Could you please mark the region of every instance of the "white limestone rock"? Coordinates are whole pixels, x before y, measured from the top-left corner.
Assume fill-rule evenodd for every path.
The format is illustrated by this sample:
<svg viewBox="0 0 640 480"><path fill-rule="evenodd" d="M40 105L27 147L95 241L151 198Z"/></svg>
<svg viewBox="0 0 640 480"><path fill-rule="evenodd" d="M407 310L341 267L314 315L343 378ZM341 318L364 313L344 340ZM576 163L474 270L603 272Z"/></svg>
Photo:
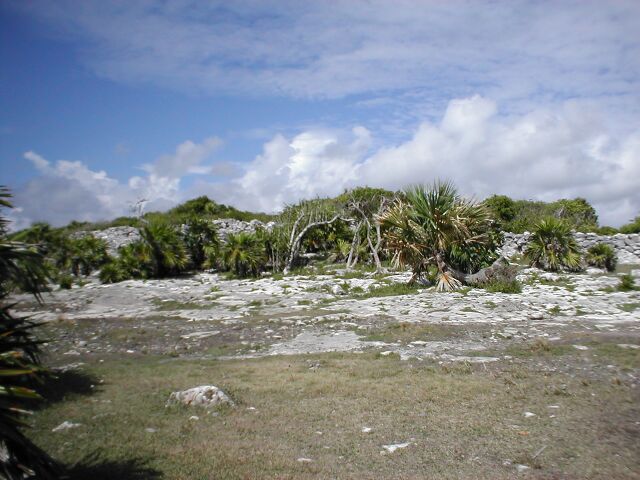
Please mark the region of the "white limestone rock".
<svg viewBox="0 0 640 480"><path fill-rule="evenodd" d="M235 406L234 402L227 394L217 387L212 385L204 385L181 391L172 392L167 402L167 406L172 405L196 406L208 408L226 404L231 406Z"/></svg>

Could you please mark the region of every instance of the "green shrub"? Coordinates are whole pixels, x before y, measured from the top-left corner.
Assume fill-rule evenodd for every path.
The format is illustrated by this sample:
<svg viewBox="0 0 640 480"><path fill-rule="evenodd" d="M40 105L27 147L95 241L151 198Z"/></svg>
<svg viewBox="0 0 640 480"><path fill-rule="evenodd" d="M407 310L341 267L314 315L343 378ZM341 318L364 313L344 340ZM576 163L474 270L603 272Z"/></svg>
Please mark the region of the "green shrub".
<svg viewBox="0 0 640 480"><path fill-rule="evenodd" d="M640 233L640 216L636 216L634 220L629 223L624 225L619 229L620 233L629 234L636 233Z"/></svg>
<svg viewBox="0 0 640 480"><path fill-rule="evenodd" d="M496 280L486 283L482 288L489 292L496 293L505 293L516 294L522 292L522 286L520 282L516 280L510 281L501 281Z"/></svg>
<svg viewBox="0 0 640 480"><path fill-rule="evenodd" d="M611 272L615 270L617 263L617 257L613 248L609 245L603 243L599 243L589 248L585 257L585 259L588 265L598 268L604 268Z"/></svg>
<svg viewBox="0 0 640 480"><path fill-rule="evenodd" d="M562 269L573 270L578 270L580 267L581 258L579 246L573 236L569 226L564 221L551 217L541 221L537 224L535 229L524 252L525 258L529 261L530 265L550 271L558 271Z"/></svg>
<svg viewBox="0 0 640 480"><path fill-rule="evenodd" d="M258 276L266 264L267 258L264 244L259 237L254 234L242 233L228 235L225 244L221 250L221 258L223 266L227 269L233 271L236 276L241 277Z"/></svg>
<svg viewBox="0 0 640 480"><path fill-rule="evenodd" d="M73 285L74 281L74 280L73 276L65 274L62 274L58 279L58 283L60 288L63 289L71 289Z"/></svg>
<svg viewBox="0 0 640 480"><path fill-rule="evenodd" d="M42 254L35 246L11 240L7 236L8 221L0 213L0 478L14 480L28 478L35 478L47 480L61 478L61 468L51 458L24 435L23 430L27 425L24 420L34 405L41 397L36 389L42 376L48 373L41 365L39 357L41 341L37 340L33 330L37 325L26 318L13 316L7 296L16 287L33 294L37 300L41 300L40 292L46 290L47 272ZM9 191L0 185L0 207L12 208Z"/></svg>
<svg viewBox="0 0 640 480"><path fill-rule="evenodd" d="M600 235L608 235L608 236L617 234L619 231L618 229L608 226L601 226L603 227L596 228L593 233L596 233Z"/></svg>
<svg viewBox="0 0 640 480"><path fill-rule="evenodd" d="M620 276L620 282L616 288L620 291L631 291L636 290L635 281L632 275L628 274L627 274Z"/></svg>

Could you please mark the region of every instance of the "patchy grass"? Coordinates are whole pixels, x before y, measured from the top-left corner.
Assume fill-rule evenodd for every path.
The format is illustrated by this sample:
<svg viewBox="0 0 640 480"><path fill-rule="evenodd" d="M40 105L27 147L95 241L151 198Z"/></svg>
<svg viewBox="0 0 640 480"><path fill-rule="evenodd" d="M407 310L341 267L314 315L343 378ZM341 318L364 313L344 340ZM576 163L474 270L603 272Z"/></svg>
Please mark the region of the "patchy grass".
<svg viewBox="0 0 640 480"><path fill-rule="evenodd" d="M555 305L547 310L549 314L556 316L561 315L563 314L559 305Z"/></svg>
<svg viewBox="0 0 640 480"><path fill-rule="evenodd" d="M639 308L640 308L640 303L636 303L632 302L633 303L626 303L619 305L620 309L626 312L632 312Z"/></svg>
<svg viewBox="0 0 640 480"><path fill-rule="evenodd" d="M439 366L425 362L399 362L396 356L383 357L373 354L332 354L237 361L189 361L150 356L114 360L88 366L85 373L96 388L60 391L65 402L53 402L34 414L28 434L40 447L73 467L72 478L125 478L208 479L281 478L285 479L362 478L414 478L507 479L516 477L515 463L527 464L534 478L631 478L639 469L638 393L622 384L593 380L584 383L579 376L548 372L540 376L534 367L490 365L482 368L466 363ZM170 391L213 383L228 392L239 406L213 412L164 406ZM381 454L383 445L408 441L411 445L392 454ZM82 424L78 428L57 433L50 431L64 420ZM536 413L536 418L524 418L525 411ZM567 394L554 396L560 385ZM371 433L361 433L364 426L372 428ZM298 462L297 458L310 458L310 463Z"/></svg>
<svg viewBox="0 0 640 480"><path fill-rule="evenodd" d="M519 281L515 280L509 282L505 281L493 281L484 285L482 288L489 292L496 293L500 293L517 294L522 292L522 286Z"/></svg>
<svg viewBox="0 0 640 480"><path fill-rule="evenodd" d="M363 293L356 295L355 298L360 299L366 299L370 298L403 295L410 295L418 293L421 289L419 286L406 284L407 283L391 283L391 284L373 287Z"/></svg>
<svg viewBox="0 0 640 480"><path fill-rule="evenodd" d="M164 311L187 310L197 310L208 309L216 305L214 301L206 304L193 302L184 302L173 300L167 300L155 299L151 302L155 305L157 311Z"/></svg>
<svg viewBox="0 0 640 480"><path fill-rule="evenodd" d="M381 341L389 343L393 343L398 342L406 344L412 341L432 341L459 338L467 335L467 328L456 325L426 324L418 324L405 322L388 324L378 329L368 331L363 339L369 341Z"/></svg>

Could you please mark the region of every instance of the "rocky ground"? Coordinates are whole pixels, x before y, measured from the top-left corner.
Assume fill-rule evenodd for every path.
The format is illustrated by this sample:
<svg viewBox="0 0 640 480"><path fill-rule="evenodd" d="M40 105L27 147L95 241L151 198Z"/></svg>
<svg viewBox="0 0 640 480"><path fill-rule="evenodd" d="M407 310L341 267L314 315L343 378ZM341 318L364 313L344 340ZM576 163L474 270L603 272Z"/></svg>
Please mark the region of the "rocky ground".
<svg viewBox="0 0 640 480"><path fill-rule="evenodd" d="M221 275L205 273L182 279L135 281L102 285L93 281L81 287L47 294L43 306L21 296L15 310L47 323L47 333L57 340L47 347L53 355L71 360L78 356L134 354L165 354L201 357L241 357L376 349L387 355L394 353L403 358L433 358L445 361L465 360L475 362L499 361L509 357L508 349L524 342L539 341L546 344L571 345L576 349L589 348L586 343L600 336L635 349L640 343L640 291L621 292L614 290L619 281L616 275L593 271L589 274L552 274L533 269L523 269L517 278L524 284L521 294L490 293L480 289L467 289L453 293L439 293L430 288L403 295L377 296L392 293L394 285L406 282L408 274L375 275L371 273L332 272L328 275L298 275L275 279L270 277L254 280L226 280Z"/></svg>
<svg viewBox="0 0 640 480"><path fill-rule="evenodd" d="M49 340L44 361L58 372L45 388L46 405L33 415L30 436L40 446L70 467L70 479L134 478L147 479L238 478L442 478L507 479L522 476L544 479L585 478L640 478L640 388L640 290L618 292L619 276L595 271L581 274L552 274L524 267L518 275L524 290L518 294L491 293L481 289L464 289L453 294L406 287L408 273L381 275L365 272L328 271L323 267L284 277L238 280L211 273L170 280L129 281L105 286L91 279L84 286L48 293L42 306L27 296L17 296L15 310L43 323L40 334ZM210 411L199 407L165 407L172 393L202 385L217 386L227 393L235 406ZM637 274L637 267L623 267Z"/></svg>

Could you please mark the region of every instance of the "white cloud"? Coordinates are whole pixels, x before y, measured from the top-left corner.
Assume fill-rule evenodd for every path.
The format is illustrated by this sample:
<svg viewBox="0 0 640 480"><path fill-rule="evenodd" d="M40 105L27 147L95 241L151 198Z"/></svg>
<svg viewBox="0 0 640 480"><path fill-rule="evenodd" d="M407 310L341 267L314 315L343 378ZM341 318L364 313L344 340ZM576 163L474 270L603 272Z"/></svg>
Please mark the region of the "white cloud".
<svg viewBox="0 0 640 480"><path fill-rule="evenodd" d="M21 189L16 192L14 204L20 209L13 212L14 228L22 228L35 221L47 221L57 226L65 224L73 220L90 221L109 219L124 215L130 215L132 206L141 199L147 200L147 210L164 210L176 204L182 199L180 185L181 179L188 175L199 175L210 171L211 167L202 164L221 143L217 137L209 137L199 144L189 140L177 146L173 154L160 156L155 162L142 166L143 170L147 171L147 175L131 177L125 184L111 177L104 171L93 171L80 161L59 160L53 164L37 153L32 151L25 152L24 157L34 165L41 175L32 179Z"/></svg>
<svg viewBox="0 0 640 480"><path fill-rule="evenodd" d="M407 141L379 147L368 130L360 125L348 130L310 129L288 138L280 134L264 144L263 151L234 178L223 178L214 183L209 175L198 175L193 186L184 191L181 179L196 172L212 172L218 168L204 163L220 142L212 136L201 143L183 142L172 155L162 156L146 167L148 175L131 177L125 185L102 171L94 172L80 162L60 161L53 164L32 151L24 155L42 173L17 194L16 205L23 209L15 217L22 220L48 220L58 225L73 220L93 220L127 214L129 205L142 197L150 201L148 209L163 209L193 196L205 194L220 201L243 209L272 212L299 199L337 195L345 189L360 185L399 189L414 183L429 183L438 178L452 180L463 194L480 199L495 193L526 199L554 200L560 198L584 197L596 207L602 223L617 226L640 214L640 193L637 180L640 176L640 130L624 133L609 127L604 117L589 103L569 101L552 108L538 108L523 114L500 115L499 103L478 95L450 101L440 120L422 122ZM240 164L222 164L232 167Z"/></svg>
<svg viewBox="0 0 640 480"><path fill-rule="evenodd" d="M473 3L370 0L366 3L347 0L331 2L204 2L173 0L160 3L141 0L127 2L127 9L111 2L34 1L13 6L51 23L58 35L62 29L89 42L83 50L85 61L100 75L120 81L149 83L214 94L227 93L286 95L297 97L337 97L412 89L447 99L477 91L499 100L509 99L528 109L533 96L537 102L569 98L604 99L628 110L630 97L637 99L640 76L640 4L632 0L611 2L535 2L525 1Z"/></svg>
<svg viewBox="0 0 640 480"><path fill-rule="evenodd" d="M162 155L152 164L143 165L143 169L158 177L173 179L180 178L187 174L199 174L208 173L210 167L203 167L202 162L208 158L216 148L218 148L222 143L220 139L216 137L210 137L205 139L202 143L197 144L190 140L184 142L177 146L175 152L169 155Z"/></svg>
<svg viewBox="0 0 640 480"><path fill-rule="evenodd" d="M423 122L408 141L394 146L384 147L368 156L371 140L368 130L357 128L349 136L335 132L308 131L289 139L278 136L265 145L264 152L248 165L245 174L226 190L226 199L243 208L273 211L286 203L319 195L334 195L349 187L366 185L397 189L416 183L428 183L438 178L453 180L464 194L482 198L497 192L517 198L550 200L583 196L594 203L604 223L619 225L640 213L640 194L637 183L640 173L640 130L619 139L608 132L602 119L588 107L570 101L555 110L540 109L520 116L499 117L496 103L478 96L450 101L441 122Z"/></svg>

